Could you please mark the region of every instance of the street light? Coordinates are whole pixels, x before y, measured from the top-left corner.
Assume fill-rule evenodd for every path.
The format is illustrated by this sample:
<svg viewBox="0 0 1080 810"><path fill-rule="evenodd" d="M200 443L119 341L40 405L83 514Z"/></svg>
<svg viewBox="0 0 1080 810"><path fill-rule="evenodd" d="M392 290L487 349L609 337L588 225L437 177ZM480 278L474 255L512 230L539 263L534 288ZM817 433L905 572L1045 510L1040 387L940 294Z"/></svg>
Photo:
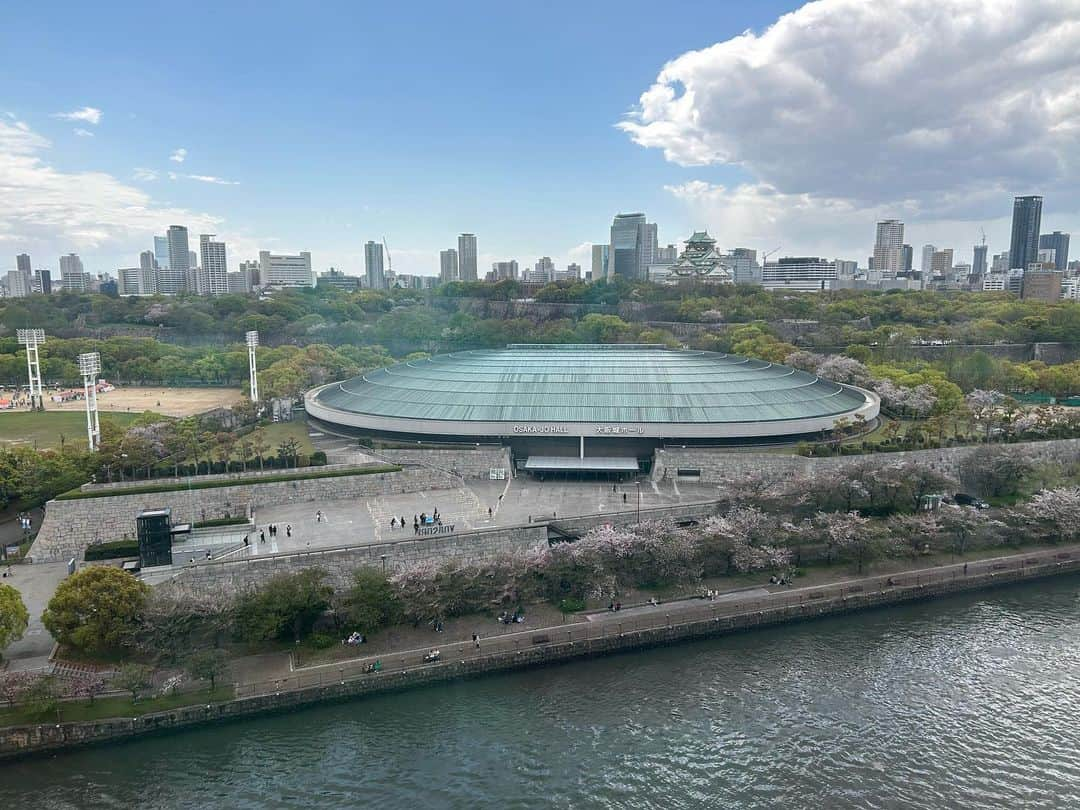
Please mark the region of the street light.
<svg viewBox="0 0 1080 810"><path fill-rule="evenodd" d="M636 481L637 493L637 507L636 522L640 523L641 494L641 480Z"/></svg>

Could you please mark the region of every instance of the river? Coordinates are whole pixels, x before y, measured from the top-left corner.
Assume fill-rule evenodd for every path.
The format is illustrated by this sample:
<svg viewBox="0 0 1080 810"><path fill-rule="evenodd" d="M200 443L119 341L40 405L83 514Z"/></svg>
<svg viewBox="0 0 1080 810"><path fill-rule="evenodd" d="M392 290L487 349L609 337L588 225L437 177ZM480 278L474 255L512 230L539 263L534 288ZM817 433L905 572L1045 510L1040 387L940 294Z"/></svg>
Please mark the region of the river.
<svg viewBox="0 0 1080 810"><path fill-rule="evenodd" d="M959 808L1080 807L1080 577L1067 577L920 604L394 694L0 766L0 808L309 808L370 806L384 808L572 807L577 808Z"/></svg>

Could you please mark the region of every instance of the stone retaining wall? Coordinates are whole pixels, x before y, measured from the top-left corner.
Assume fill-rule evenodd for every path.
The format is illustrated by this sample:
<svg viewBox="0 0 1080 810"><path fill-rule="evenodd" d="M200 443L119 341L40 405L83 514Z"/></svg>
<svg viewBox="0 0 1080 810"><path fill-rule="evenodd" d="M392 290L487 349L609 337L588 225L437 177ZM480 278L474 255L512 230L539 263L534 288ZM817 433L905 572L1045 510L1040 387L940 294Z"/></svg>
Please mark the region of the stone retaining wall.
<svg viewBox="0 0 1080 810"><path fill-rule="evenodd" d="M178 477L162 477L150 479L140 479L121 482L83 484L78 488L84 492L117 491L148 486L167 485L186 486L189 480L201 482L237 480L246 480L286 475L298 475L384 466L382 462L371 462L369 463L352 463L332 464L303 468L268 469L264 470L253 469L247 472L206 474L193 477L186 476Z"/></svg>
<svg viewBox="0 0 1080 810"><path fill-rule="evenodd" d="M534 525L408 540L242 559L202 562L182 569L175 577L156 586L160 593L186 598L195 597L227 601L237 593L261 584L275 575L315 568L325 570L336 588L349 587L354 570L364 566L385 567L389 571L411 567L424 562L442 562L453 559L474 560L492 557L508 552L527 550L547 542L547 526Z"/></svg>
<svg viewBox="0 0 1080 810"><path fill-rule="evenodd" d="M489 673L542 666L579 658L721 635L944 596L1080 570L1080 560L1009 571L995 572L932 584L866 592L766 610L753 610L733 615L574 641L557 642L474 658L364 676L313 687L240 699L222 703L186 707L136 718L12 727L0 731L0 760L136 737L266 713L288 711L319 703L485 675Z"/></svg>
<svg viewBox="0 0 1080 810"><path fill-rule="evenodd" d="M145 509L171 508L173 523L196 522L227 516L245 515L250 505L257 508L286 503L357 498L454 488L460 485L460 479L442 471L424 467L411 467L398 472L294 480L146 494L118 494L113 496L68 500L52 500L47 503L45 517L29 555L36 562L64 560L81 557L85 548L92 543L120 539L135 532L135 517Z"/></svg>
<svg viewBox="0 0 1080 810"><path fill-rule="evenodd" d="M464 478L488 479L491 468L504 468L509 476L512 470L509 449L505 447L482 447L474 450L464 449L381 449L370 452L392 464L417 464L430 466L457 474Z"/></svg>
<svg viewBox="0 0 1080 810"><path fill-rule="evenodd" d="M928 467L957 481L961 479L961 465L963 460L984 445L974 445L948 448L816 458L793 455L747 452L735 452L721 448L692 447L659 449L655 452L652 476L654 480L674 479L679 468L700 470L700 482L717 483L753 474L814 475L865 464L885 466L906 463L913 463ZM1037 461L1075 462L1080 456L1080 438L1036 442L1026 442L1007 445L1008 449L1030 454Z"/></svg>

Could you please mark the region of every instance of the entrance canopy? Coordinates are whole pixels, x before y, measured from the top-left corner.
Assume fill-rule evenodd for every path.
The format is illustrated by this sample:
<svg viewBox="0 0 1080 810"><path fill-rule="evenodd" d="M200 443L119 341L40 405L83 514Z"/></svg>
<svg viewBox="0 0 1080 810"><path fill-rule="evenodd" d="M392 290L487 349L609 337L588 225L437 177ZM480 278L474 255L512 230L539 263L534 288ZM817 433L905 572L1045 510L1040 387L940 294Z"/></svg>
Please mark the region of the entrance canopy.
<svg viewBox="0 0 1080 810"><path fill-rule="evenodd" d="M599 457L529 456L525 463L523 469L530 472L588 472L611 473L636 473L640 470L636 457Z"/></svg>

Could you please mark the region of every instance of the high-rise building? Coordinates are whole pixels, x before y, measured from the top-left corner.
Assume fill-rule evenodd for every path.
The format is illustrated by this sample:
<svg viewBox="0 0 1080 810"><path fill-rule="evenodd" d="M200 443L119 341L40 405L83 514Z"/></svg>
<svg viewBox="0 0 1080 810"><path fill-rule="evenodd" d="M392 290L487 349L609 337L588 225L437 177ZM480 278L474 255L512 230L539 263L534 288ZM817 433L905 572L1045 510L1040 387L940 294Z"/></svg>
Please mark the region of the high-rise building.
<svg viewBox="0 0 1080 810"><path fill-rule="evenodd" d="M628 280L645 280L647 273L647 263L643 267L644 246L647 222L644 213L633 213L629 214L616 214L611 227L608 273L609 278L618 276Z"/></svg>
<svg viewBox="0 0 1080 810"><path fill-rule="evenodd" d="M519 266L517 260L509 260L511 261L494 262L492 266L492 276L494 281L509 280L515 280L518 278Z"/></svg>
<svg viewBox="0 0 1080 810"><path fill-rule="evenodd" d="M913 271L913 250L912 246L908 244L903 244L901 250L901 267L900 272L905 275L910 275Z"/></svg>
<svg viewBox="0 0 1080 810"><path fill-rule="evenodd" d="M931 263L933 254L938 250L933 244L926 244L922 247L920 267L920 270L924 275L929 273L931 269Z"/></svg>
<svg viewBox="0 0 1080 810"><path fill-rule="evenodd" d="M200 293L215 296L224 295L229 292L226 247L224 242L214 241L214 234L201 234L200 239L201 268L206 290Z"/></svg>
<svg viewBox="0 0 1080 810"><path fill-rule="evenodd" d="M471 233L464 233L458 236L458 273L460 281L476 281L478 277L477 256L477 237Z"/></svg>
<svg viewBox="0 0 1080 810"><path fill-rule="evenodd" d="M167 236L154 236L154 256L158 269L168 269L169 249Z"/></svg>
<svg viewBox="0 0 1080 810"><path fill-rule="evenodd" d="M609 244L592 244L591 263L592 281L600 281L606 277L609 258Z"/></svg>
<svg viewBox="0 0 1080 810"><path fill-rule="evenodd" d="M638 278L647 278L650 265L656 263L658 244L658 229L656 223L646 223L642 232L640 264Z"/></svg>
<svg viewBox="0 0 1080 810"><path fill-rule="evenodd" d="M61 288L65 291L78 292L86 292L89 286L89 276L85 271L80 257L76 254L72 253L60 257Z"/></svg>
<svg viewBox="0 0 1080 810"><path fill-rule="evenodd" d="M1070 234L1057 231L1052 233L1039 235L1039 249L1051 249L1055 251L1055 256L1054 261L1056 270L1061 271L1065 271L1068 265L1068 261L1070 240Z"/></svg>
<svg viewBox="0 0 1080 810"><path fill-rule="evenodd" d="M384 271L383 245L369 240L364 247L366 280L368 289L379 290L387 288Z"/></svg>
<svg viewBox="0 0 1080 810"><path fill-rule="evenodd" d="M837 263L815 257L785 257L773 262L766 262L762 270L762 287L771 290L793 290L814 291L831 289L837 278Z"/></svg>
<svg viewBox="0 0 1080 810"><path fill-rule="evenodd" d="M167 233L168 255L168 267L160 267L158 273L158 291L163 294L173 295L183 292L187 287L188 277L188 271L191 266L187 227L174 225L169 227Z"/></svg>
<svg viewBox="0 0 1080 810"><path fill-rule="evenodd" d="M904 223L898 220L890 219L877 222L873 261L873 270L894 276L903 271L902 255L904 228Z"/></svg>
<svg viewBox="0 0 1080 810"><path fill-rule="evenodd" d="M249 261L241 261L239 267L239 272L242 274L245 287L245 292L249 292L258 287L262 284L259 272L259 262L254 260Z"/></svg>
<svg viewBox="0 0 1080 810"><path fill-rule="evenodd" d="M361 279L356 276L352 276L348 275L331 267L328 272L323 273L318 276L316 282L316 286L320 288L330 287L350 291L355 291L361 288Z"/></svg>
<svg viewBox="0 0 1080 810"><path fill-rule="evenodd" d="M5 283L8 297L19 298L28 296L31 291L29 280L19 269L7 271Z"/></svg>
<svg viewBox="0 0 1080 810"><path fill-rule="evenodd" d="M41 294L48 295L52 293L51 276L51 271L44 269L40 269L34 272L34 289Z"/></svg>
<svg viewBox="0 0 1080 810"><path fill-rule="evenodd" d="M1063 272L1055 270L1042 270L1040 271L1028 271L1024 273L1022 279L1021 298L1054 302L1062 299L1062 290Z"/></svg>
<svg viewBox="0 0 1080 810"><path fill-rule="evenodd" d="M285 288L294 287L315 287L315 279L312 272L310 252L302 252L296 255L280 254L272 254L267 251L259 251L259 274L260 284L265 287Z"/></svg>
<svg viewBox="0 0 1080 810"><path fill-rule="evenodd" d="M658 264L663 265L676 263L678 259L678 246L670 244L665 247L657 247L654 258L653 264Z"/></svg>
<svg viewBox="0 0 1080 810"><path fill-rule="evenodd" d="M988 249L986 244L974 245L973 252L972 275L976 277L980 277L986 274L988 269L987 264L987 257Z"/></svg>
<svg viewBox="0 0 1080 810"><path fill-rule="evenodd" d="M140 253L140 269L153 271L157 266L155 255L153 251L148 250Z"/></svg>
<svg viewBox="0 0 1080 810"><path fill-rule="evenodd" d="M953 258L953 251L951 248L935 251L932 255L931 260L930 273L932 277L940 277L944 278L952 276Z"/></svg>
<svg viewBox="0 0 1080 810"><path fill-rule="evenodd" d="M457 249L449 249L440 251L440 272L439 279L441 283L449 283L459 280L459 259Z"/></svg>
<svg viewBox="0 0 1080 810"><path fill-rule="evenodd" d="M32 274L30 255L23 253L16 256L16 270L29 278Z"/></svg>
<svg viewBox="0 0 1080 810"><path fill-rule="evenodd" d="M535 263L533 271L529 271L526 281L534 283L548 283L555 280L555 265L550 257L545 256L539 258Z"/></svg>
<svg viewBox="0 0 1080 810"><path fill-rule="evenodd" d="M143 287L143 275L147 270L142 267L136 268L120 268L117 270L118 286L118 294L122 296L134 296L146 294ZM150 268L151 276L153 268Z"/></svg>
<svg viewBox="0 0 1080 810"><path fill-rule="evenodd" d="M1010 247L1010 269L1025 268L1031 262L1036 261L1041 223L1041 213L1043 198L1039 196L1019 196L1014 199Z"/></svg>
<svg viewBox="0 0 1080 810"><path fill-rule="evenodd" d="M560 280L577 281L581 281L581 268L579 264L575 263L569 263L565 271L557 271L555 274L555 280L560 281Z"/></svg>
<svg viewBox="0 0 1080 810"><path fill-rule="evenodd" d="M756 259L756 249L736 248L729 252L733 282L739 284L752 284L759 283L761 279L761 269Z"/></svg>

